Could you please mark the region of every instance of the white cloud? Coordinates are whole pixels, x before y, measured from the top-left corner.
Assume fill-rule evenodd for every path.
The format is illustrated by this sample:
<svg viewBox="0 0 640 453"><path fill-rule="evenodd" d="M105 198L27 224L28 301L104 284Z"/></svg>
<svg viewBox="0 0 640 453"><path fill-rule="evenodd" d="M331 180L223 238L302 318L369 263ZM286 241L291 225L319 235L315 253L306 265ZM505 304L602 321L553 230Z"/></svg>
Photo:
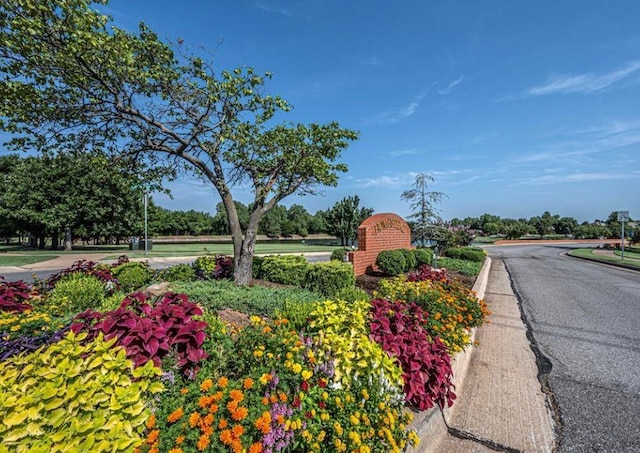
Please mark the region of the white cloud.
<svg viewBox="0 0 640 453"><path fill-rule="evenodd" d="M389 152L389 156L394 157L406 156L411 155L416 155L420 153L414 148L410 149L396 150Z"/></svg>
<svg viewBox="0 0 640 453"><path fill-rule="evenodd" d="M364 120L365 124L396 124L413 115L426 95L426 92L415 97L413 101L402 107L390 109L377 115Z"/></svg>
<svg viewBox="0 0 640 453"><path fill-rule="evenodd" d="M397 187L406 186L407 182L412 179L408 176L389 176L385 175L375 178L355 179L356 187L361 188L377 187L392 188Z"/></svg>
<svg viewBox="0 0 640 453"><path fill-rule="evenodd" d="M587 93L592 93L600 91L640 71L640 61L632 61L622 68L611 72L598 74L589 73L576 75L557 75L549 77L545 84L531 88L525 93L530 96L539 96L552 94Z"/></svg>
<svg viewBox="0 0 640 453"><path fill-rule="evenodd" d="M446 89L442 90L438 90L438 93L442 95L446 95L450 93L452 89L458 85L463 81L464 77L463 75L459 75L461 76L457 79L450 82Z"/></svg>
<svg viewBox="0 0 640 453"><path fill-rule="evenodd" d="M360 60L360 63L367 66L378 66L382 65L382 60L376 56L366 59Z"/></svg>
<svg viewBox="0 0 640 453"><path fill-rule="evenodd" d="M576 183L611 180L632 179L640 178L640 172L636 171L632 172L626 173L615 172L583 173L578 173L555 175L547 175L531 178L529 181L521 181L526 184L544 184L567 183Z"/></svg>
<svg viewBox="0 0 640 453"><path fill-rule="evenodd" d="M259 2L255 4L258 8L266 12L276 14L280 14L288 17L292 17L294 16L292 12L284 8L280 8L269 6L263 3Z"/></svg>

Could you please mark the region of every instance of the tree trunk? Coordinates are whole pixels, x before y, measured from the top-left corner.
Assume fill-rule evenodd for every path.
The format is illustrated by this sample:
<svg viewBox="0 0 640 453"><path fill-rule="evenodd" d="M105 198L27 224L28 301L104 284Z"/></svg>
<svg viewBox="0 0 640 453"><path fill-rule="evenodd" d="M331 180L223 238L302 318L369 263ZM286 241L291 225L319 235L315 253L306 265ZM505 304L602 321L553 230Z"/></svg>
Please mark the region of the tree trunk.
<svg viewBox="0 0 640 453"><path fill-rule="evenodd" d="M39 249L43 249L45 248L46 238L44 234L40 234L40 235L38 238L38 247Z"/></svg>
<svg viewBox="0 0 640 453"><path fill-rule="evenodd" d="M59 233L58 231L54 231L51 237L51 250L57 250L59 245Z"/></svg>

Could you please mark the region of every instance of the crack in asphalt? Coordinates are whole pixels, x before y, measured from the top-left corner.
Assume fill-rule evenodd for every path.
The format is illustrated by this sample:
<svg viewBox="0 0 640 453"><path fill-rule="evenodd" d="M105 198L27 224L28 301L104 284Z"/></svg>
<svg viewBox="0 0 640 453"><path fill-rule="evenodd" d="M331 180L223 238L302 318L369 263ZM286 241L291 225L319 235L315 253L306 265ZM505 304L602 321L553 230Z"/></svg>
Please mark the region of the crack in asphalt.
<svg viewBox="0 0 640 453"><path fill-rule="evenodd" d="M557 451L558 447L562 442L563 428L562 414L552 389L549 384L549 375L553 367L551 360L541 351L537 341L534 336L532 327L525 314L521 298L515 286L507 263L501 259L509 276L510 283L520 311L520 317L526 327L526 336L529 341L531 349L536 357L536 363L538 371L537 378L540 383L542 392L547 396L547 405L553 415L555 423L554 429L556 433L556 439L554 451Z"/></svg>

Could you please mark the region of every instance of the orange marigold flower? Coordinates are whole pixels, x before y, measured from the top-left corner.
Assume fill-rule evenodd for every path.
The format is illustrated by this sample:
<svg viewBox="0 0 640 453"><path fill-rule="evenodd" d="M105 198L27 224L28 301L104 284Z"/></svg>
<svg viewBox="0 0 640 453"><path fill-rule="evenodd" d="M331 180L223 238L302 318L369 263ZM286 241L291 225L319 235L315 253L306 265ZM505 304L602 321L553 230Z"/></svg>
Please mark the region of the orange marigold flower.
<svg viewBox="0 0 640 453"><path fill-rule="evenodd" d="M246 390L248 390L252 388L254 382L252 378L251 379L250 377L243 380L243 388Z"/></svg>
<svg viewBox="0 0 640 453"><path fill-rule="evenodd" d="M203 419L202 417L201 423L205 426L211 426L214 420L214 416L211 414L207 414Z"/></svg>
<svg viewBox="0 0 640 453"><path fill-rule="evenodd" d="M220 429L224 429L228 426L228 422L225 418L221 419L218 425L219 430Z"/></svg>
<svg viewBox="0 0 640 453"><path fill-rule="evenodd" d="M228 378L227 378L223 376L218 379L217 385L221 388L225 388L228 384Z"/></svg>
<svg viewBox="0 0 640 453"><path fill-rule="evenodd" d="M151 429L155 427L156 421L156 419L155 414L152 414L148 419L145 424L147 429Z"/></svg>
<svg viewBox="0 0 640 453"><path fill-rule="evenodd" d="M231 448L234 453L241 453L243 452L243 448L241 443L239 440L235 440L231 442Z"/></svg>
<svg viewBox="0 0 640 453"><path fill-rule="evenodd" d="M212 379L208 379L210 378L206 379L201 383L200 388L202 392L206 392L212 388L213 384L213 383Z"/></svg>
<svg viewBox="0 0 640 453"><path fill-rule="evenodd" d="M198 425L199 422L201 417L199 413L198 412L194 412L190 415L189 420L189 425L192 429L193 428Z"/></svg>
<svg viewBox="0 0 640 453"><path fill-rule="evenodd" d="M175 448L174 448L170 450L169 449L169 453L183 453L183 450L181 448L177 447Z"/></svg>
<svg viewBox="0 0 640 453"><path fill-rule="evenodd" d="M269 398L269 399L272 404L278 402L278 399L276 395L271 395Z"/></svg>
<svg viewBox="0 0 640 453"><path fill-rule="evenodd" d="M149 444L153 444L157 441L160 431L156 429L157 430L153 430L147 435L146 440L146 442Z"/></svg>
<svg viewBox="0 0 640 453"><path fill-rule="evenodd" d="M262 400L262 404L264 405L268 405L269 403L269 399L267 397L263 397Z"/></svg>
<svg viewBox="0 0 640 453"><path fill-rule="evenodd" d="M232 412L236 410L238 406L238 401L234 400L230 401L229 401L226 406L229 411Z"/></svg>
<svg viewBox="0 0 640 453"><path fill-rule="evenodd" d="M179 445L183 443L185 439L185 436L183 435L181 435L177 437L175 441L177 445Z"/></svg>
<svg viewBox="0 0 640 453"><path fill-rule="evenodd" d="M243 420L247 417L248 413L248 409L245 407L240 406L236 410L232 412L232 418L237 421L239 421Z"/></svg>
<svg viewBox="0 0 640 453"><path fill-rule="evenodd" d="M266 326L263 328L263 332L266 333L270 333L272 329L270 328L272 327Z"/></svg>
<svg viewBox="0 0 640 453"><path fill-rule="evenodd" d="M202 451L206 450L209 445L210 441L209 436L208 436L204 434L199 437L197 444L196 445L196 446L198 450Z"/></svg>
<svg viewBox="0 0 640 453"><path fill-rule="evenodd" d="M170 414L167 418L168 422L173 423L180 419L184 413L182 408L178 408Z"/></svg>
<svg viewBox="0 0 640 453"><path fill-rule="evenodd" d="M180 393L183 395L187 394L189 391L189 389L187 388L183 388Z"/></svg>
<svg viewBox="0 0 640 453"><path fill-rule="evenodd" d="M260 453L263 451L263 447L261 443L259 442L255 442L257 443L252 444L249 449L249 453Z"/></svg>
<svg viewBox="0 0 640 453"><path fill-rule="evenodd" d="M222 391L218 391L212 395L213 401L217 401L216 402L222 399L223 397L224 396Z"/></svg>
<svg viewBox="0 0 640 453"><path fill-rule="evenodd" d="M287 402L288 398L286 394L281 392L280 391L279 395L278 395L281 402Z"/></svg>
<svg viewBox="0 0 640 453"><path fill-rule="evenodd" d="M241 425L237 424L235 425L234 425L232 429L232 433L235 438L238 438L244 434L244 427Z"/></svg>
<svg viewBox="0 0 640 453"><path fill-rule="evenodd" d="M280 415L277 415L276 419L279 424L284 424L285 422L285 417L283 415L279 414Z"/></svg>
<svg viewBox="0 0 640 453"><path fill-rule="evenodd" d="M214 430L212 426L204 426L201 428L201 432L205 435L210 436L213 434Z"/></svg>
<svg viewBox="0 0 640 453"><path fill-rule="evenodd" d="M214 403L210 405L209 409L210 413L214 414L218 412L219 406L216 404Z"/></svg>
<svg viewBox="0 0 640 453"><path fill-rule="evenodd" d="M205 408L210 405L213 401L213 398L210 396L201 396L199 399L198 403L199 407L204 408Z"/></svg>
<svg viewBox="0 0 640 453"><path fill-rule="evenodd" d="M230 398L235 401L237 401L239 402L243 400L244 396L243 392L239 390L235 390L235 389L230 392Z"/></svg>
<svg viewBox="0 0 640 453"><path fill-rule="evenodd" d="M220 440L223 444L228 445L233 441L233 438L231 430L227 429L226 429L221 432L220 436Z"/></svg>

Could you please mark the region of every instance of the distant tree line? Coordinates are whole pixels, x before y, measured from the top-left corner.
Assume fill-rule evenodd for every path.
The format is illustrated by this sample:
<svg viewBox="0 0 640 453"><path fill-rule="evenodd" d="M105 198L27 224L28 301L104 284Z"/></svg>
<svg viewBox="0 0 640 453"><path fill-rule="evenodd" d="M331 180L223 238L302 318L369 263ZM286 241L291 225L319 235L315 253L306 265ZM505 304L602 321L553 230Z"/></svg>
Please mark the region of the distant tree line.
<svg viewBox="0 0 640 453"><path fill-rule="evenodd" d="M542 215L529 218L502 218L496 215L484 214L479 217L469 217L462 219L455 218L450 221L451 225L468 227L477 235L491 236L496 235L501 235L508 239L516 239L528 235L537 235L541 237L549 235L560 235L569 236L579 239L593 239L602 237L609 238L621 238L621 224L618 220L617 211L611 212L605 220L596 219L591 222L584 221L580 224L574 217L565 217L545 211ZM627 225L625 229L625 236L632 237L640 233L640 229Z"/></svg>
<svg viewBox="0 0 640 453"><path fill-rule="evenodd" d="M15 236L35 247L44 248L47 243L55 250L68 238L70 243L77 240L96 243L118 243L132 236L140 236L144 229L143 199L145 182L125 165L120 165L98 151L91 154L59 153L54 156L21 157L15 154L0 156L0 237L7 242ZM331 208L311 214L301 205L295 203L289 207L277 205L264 215L259 223L258 234L276 237L307 236L311 234L327 234L339 238L344 246L354 242L359 224L373 213L373 209L360 207L357 195L343 198ZM151 236L178 235L230 235L231 231L223 202L218 203L215 214L192 210L171 210L158 206L150 198L148 208L148 231ZM242 229L247 228L252 208L236 200L235 204Z"/></svg>

